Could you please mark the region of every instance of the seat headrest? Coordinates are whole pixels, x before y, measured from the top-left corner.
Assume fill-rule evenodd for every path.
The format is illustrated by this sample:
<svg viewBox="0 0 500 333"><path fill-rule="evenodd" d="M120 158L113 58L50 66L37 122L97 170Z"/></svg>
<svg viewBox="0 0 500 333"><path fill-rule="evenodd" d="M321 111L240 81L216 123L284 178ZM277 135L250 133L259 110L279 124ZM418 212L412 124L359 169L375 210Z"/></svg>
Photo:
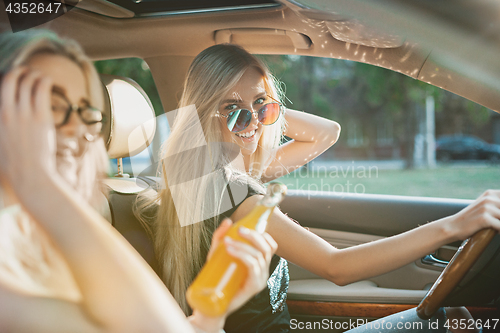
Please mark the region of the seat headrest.
<svg viewBox="0 0 500 333"><path fill-rule="evenodd" d="M128 78L110 75L100 74L104 89L104 114L107 120L103 126L103 137L110 158L123 158L136 155L148 147L152 141L155 134L156 124L155 113L150 100L142 88L134 81Z"/></svg>

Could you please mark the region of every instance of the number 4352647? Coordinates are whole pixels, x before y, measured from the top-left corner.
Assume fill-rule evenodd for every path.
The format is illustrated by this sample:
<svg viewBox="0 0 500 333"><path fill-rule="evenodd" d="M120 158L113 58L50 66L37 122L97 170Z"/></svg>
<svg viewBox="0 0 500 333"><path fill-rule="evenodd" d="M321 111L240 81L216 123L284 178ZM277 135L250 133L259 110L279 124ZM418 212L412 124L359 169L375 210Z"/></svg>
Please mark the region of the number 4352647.
<svg viewBox="0 0 500 333"><path fill-rule="evenodd" d="M36 14L53 13L57 13L62 3L49 3L47 4L30 2L32 3L9 3L6 8L6 12L11 13L18 14L22 13L23 14Z"/></svg>
<svg viewBox="0 0 500 333"><path fill-rule="evenodd" d="M455 319L447 319L444 326L445 327L451 330L462 329L479 329L483 328L490 329L490 328L494 330L497 328L497 324L499 323L499 319L488 319L484 321L480 319L459 319L461 320Z"/></svg>

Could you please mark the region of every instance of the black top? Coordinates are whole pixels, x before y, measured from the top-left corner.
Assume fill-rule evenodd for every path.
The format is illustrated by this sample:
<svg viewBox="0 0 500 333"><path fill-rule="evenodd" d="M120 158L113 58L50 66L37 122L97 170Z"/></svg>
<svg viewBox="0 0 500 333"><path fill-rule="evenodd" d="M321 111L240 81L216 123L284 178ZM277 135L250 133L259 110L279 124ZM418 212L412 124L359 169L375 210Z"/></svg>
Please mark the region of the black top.
<svg viewBox="0 0 500 333"><path fill-rule="evenodd" d="M227 333L240 332L262 333L267 332L271 333L289 332L290 328L290 317L286 303L287 292L289 282L288 265L286 260L278 256L274 255L271 262L270 269L270 277L268 280L266 288L251 299L238 310L228 317L224 329ZM227 191L233 207L225 212L214 218L210 219L213 224L215 220L217 225L226 217L230 217L244 200L254 195L264 194L262 189L253 188L251 185L246 185L246 196L239 196L236 192L241 193L241 185L233 183L229 183L227 187Z"/></svg>

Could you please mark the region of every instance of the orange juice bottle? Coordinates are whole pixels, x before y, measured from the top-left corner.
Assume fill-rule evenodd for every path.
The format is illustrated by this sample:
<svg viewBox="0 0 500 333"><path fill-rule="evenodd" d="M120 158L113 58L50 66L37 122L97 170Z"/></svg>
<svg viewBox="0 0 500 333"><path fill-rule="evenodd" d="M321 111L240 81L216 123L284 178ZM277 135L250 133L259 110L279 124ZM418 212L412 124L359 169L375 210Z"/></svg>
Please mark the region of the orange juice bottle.
<svg viewBox="0 0 500 333"><path fill-rule="evenodd" d="M221 243L217 247L211 257L205 264L187 291L186 297L190 306L208 316L219 316L225 313L231 300L240 289L245 282L248 274L246 266L239 260L233 257L227 253L225 245ZM264 233L267 225L268 218L273 210L282 200L286 192L286 186L276 182L268 184L267 193L247 216L237 222L228 230L227 235L234 240L250 244L247 240L241 237L238 233L239 227L244 227Z"/></svg>

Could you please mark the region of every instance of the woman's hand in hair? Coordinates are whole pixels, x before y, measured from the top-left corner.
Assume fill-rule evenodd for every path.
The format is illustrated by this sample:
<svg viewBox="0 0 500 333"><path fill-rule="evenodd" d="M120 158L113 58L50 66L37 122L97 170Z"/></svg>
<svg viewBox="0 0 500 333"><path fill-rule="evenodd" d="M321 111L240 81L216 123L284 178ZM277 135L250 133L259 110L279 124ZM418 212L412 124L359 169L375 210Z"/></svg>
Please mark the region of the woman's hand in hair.
<svg viewBox="0 0 500 333"><path fill-rule="evenodd" d="M3 76L0 88L0 157L0 180L9 184L20 197L35 190L33 180L55 172L55 130L52 117L50 92L52 87L52 80L36 71L30 71L25 67L17 67Z"/></svg>
<svg viewBox="0 0 500 333"><path fill-rule="evenodd" d="M268 182L287 174L301 167L321 154L335 143L338 139L340 134L341 128L337 122L308 113L289 109L287 109L285 116L287 124L286 132L283 134L292 139L273 150L271 159L261 178L264 183Z"/></svg>

